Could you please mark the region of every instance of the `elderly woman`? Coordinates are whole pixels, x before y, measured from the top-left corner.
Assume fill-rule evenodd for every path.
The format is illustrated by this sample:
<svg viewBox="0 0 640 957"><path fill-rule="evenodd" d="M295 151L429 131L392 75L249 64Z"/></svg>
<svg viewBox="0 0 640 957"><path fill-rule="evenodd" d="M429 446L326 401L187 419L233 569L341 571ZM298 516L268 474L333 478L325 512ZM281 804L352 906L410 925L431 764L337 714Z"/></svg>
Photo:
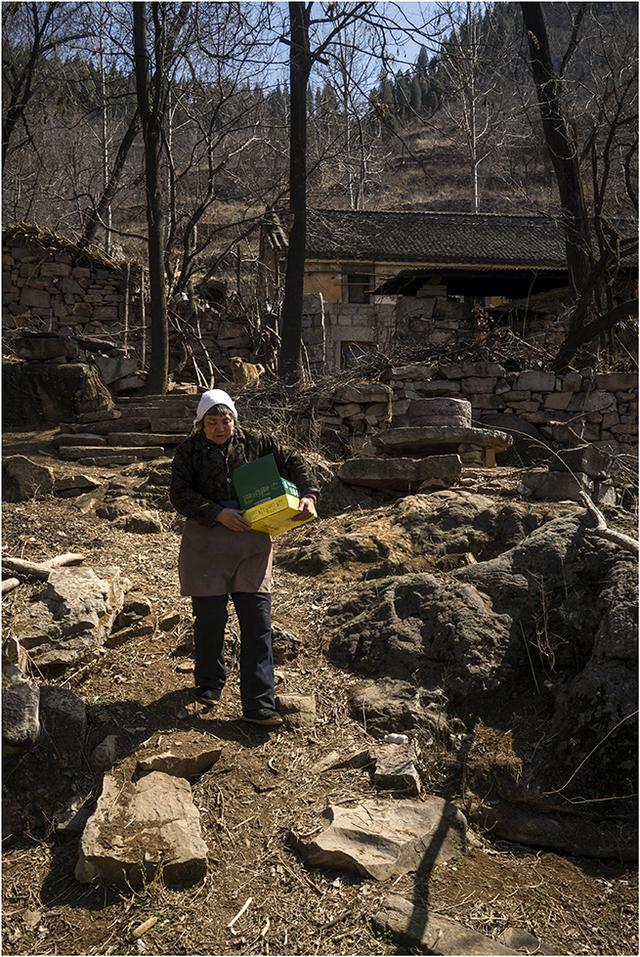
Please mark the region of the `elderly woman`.
<svg viewBox="0 0 640 957"><path fill-rule="evenodd" d="M274 727L283 723L275 707L272 646L270 581L272 562L272 547L269 535L252 530L235 499L231 473L236 467L272 453L281 475L299 488L301 518L314 514L318 492L312 485L305 463L300 456L283 448L273 437L240 427L234 402L225 391L214 389L202 394L194 423L194 433L177 448L173 463L170 498L175 509L187 518L180 547L179 566L181 594L192 598L194 618L196 700L211 707L219 700L225 683L224 644L228 596L233 600L241 630L240 685L243 719L254 724Z"/></svg>

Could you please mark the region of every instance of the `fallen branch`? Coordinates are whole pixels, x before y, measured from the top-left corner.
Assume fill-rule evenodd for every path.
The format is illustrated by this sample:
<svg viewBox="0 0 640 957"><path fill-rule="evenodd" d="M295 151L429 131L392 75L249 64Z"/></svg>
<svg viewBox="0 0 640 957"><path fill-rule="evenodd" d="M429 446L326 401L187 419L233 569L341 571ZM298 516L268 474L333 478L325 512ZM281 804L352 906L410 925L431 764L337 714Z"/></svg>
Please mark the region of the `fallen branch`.
<svg viewBox="0 0 640 957"><path fill-rule="evenodd" d="M241 908L227 925L227 929L234 935L238 934L234 929L234 925L238 920L245 912L248 908L252 902L253 898L249 896Z"/></svg>
<svg viewBox="0 0 640 957"><path fill-rule="evenodd" d="M596 527L590 530L595 536L607 540L636 555L638 555L640 548L638 541L623 533L609 528L603 515L586 492L580 491L580 497L587 509L596 519L597 524Z"/></svg>
<svg viewBox="0 0 640 957"><path fill-rule="evenodd" d="M65 553L43 562L32 562L16 557L2 556L2 568L27 578L34 578L40 580L46 580L50 572L58 567L79 564L83 561L85 556L80 553Z"/></svg>
<svg viewBox="0 0 640 957"><path fill-rule="evenodd" d="M15 578L9 578L2 581L1 586L1 594L3 595L11 591L20 585L19 579Z"/></svg>

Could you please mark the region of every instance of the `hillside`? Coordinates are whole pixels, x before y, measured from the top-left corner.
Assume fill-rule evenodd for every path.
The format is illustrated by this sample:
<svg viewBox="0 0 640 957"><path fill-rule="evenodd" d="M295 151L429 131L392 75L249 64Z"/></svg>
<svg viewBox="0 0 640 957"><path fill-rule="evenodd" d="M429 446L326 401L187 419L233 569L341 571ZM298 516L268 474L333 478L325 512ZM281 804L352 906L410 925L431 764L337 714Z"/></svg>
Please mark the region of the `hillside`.
<svg viewBox="0 0 640 957"><path fill-rule="evenodd" d="M546 954L631 953L636 945L636 892L629 801L628 737L613 735L606 747L589 754L606 720L589 698L565 697L572 686L592 687L599 666L620 689L625 687L629 584L635 581L631 559L612 545L589 537L582 508L570 503L527 503L518 498L519 469L465 469L458 489L400 498L342 488L324 461L321 521L278 540L274 592L277 693L315 697L315 717L271 735L238 723L236 624L231 623L231 676L220 706L211 712L192 701L190 602L177 597L176 563L180 522L165 498L169 459L117 469L84 469L97 488L79 498L37 498L4 506L4 553L37 560L67 551L82 552L85 567L118 566L131 590L151 606L145 617L115 631L97 657L39 682L63 690L86 711L86 741L72 741L61 726L33 750L7 759L4 780L4 949L14 954L398 953L389 894L416 902L415 914L485 935L487 953L514 953L538 940ZM222 749L216 764L190 780L209 861L205 878L186 887L167 887L158 876L140 887L115 890L74 880L80 833L59 823L72 796L93 809L104 779L139 756L141 745L159 732L167 743L177 731ZM421 808L440 796L452 802L470 821L464 848L384 880L352 873L335 856L322 866L305 863L305 849L326 826L325 808L356 809L375 799L388 811L406 801L407 784L384 791L371 770L388 732L407 734L418 776ZM529 660L515 637L503 662L495 641L527 602L541 629ZM5 435L5 455L20 452L69 476L78 468L50 456L47 433ZM43 586L26 582L3 599L5 630L23 618ZM617 627L618 657L600 664L594 639L600 621L600 645L608 627ZM115 752L100 766L95 748L113 735ZM522 592L521 566L541 585L527 599ZM612 525L629 530L621 509L604 508ZM415 601L431 627L419 638ZM492 825L482 816L490 806L503 814ZM137 940L132 932L152 917L152 926ZM145 508L148 524L131 518ZM564 582L553 569L562 560Z"/></svg>

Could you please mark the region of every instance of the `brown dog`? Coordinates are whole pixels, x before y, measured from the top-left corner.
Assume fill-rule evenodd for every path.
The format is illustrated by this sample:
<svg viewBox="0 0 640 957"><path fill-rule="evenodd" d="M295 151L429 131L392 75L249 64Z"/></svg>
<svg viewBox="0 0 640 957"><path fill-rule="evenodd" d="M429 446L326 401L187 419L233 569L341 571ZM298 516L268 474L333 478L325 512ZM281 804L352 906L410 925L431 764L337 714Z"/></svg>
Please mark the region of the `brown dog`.
<svg viewBox="0 0 640 957"><path fill-rule="evenodd" d="M265 372L265 368L260 364L254 364L249 362L238 356L230 357L232 379L235 384L241 386L254 386L258 384L261 377Z"/></svg>

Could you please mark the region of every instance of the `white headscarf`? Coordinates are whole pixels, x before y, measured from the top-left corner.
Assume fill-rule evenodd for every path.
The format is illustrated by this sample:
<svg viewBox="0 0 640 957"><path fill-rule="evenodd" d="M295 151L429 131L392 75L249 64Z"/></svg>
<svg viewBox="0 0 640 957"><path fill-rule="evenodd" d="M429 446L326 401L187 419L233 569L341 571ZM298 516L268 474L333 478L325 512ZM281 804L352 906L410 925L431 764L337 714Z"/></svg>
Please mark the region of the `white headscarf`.
<svg viewBox="0 0 640 957"><path fill-rule="evenodd" d="M217 405L223 405L230 409L234 416L237 417L237 412L235 404L229 395L221 389L212 389L203 393L199 401L195 418L193 423L195 428L205 415L207 411Z"/></svg>

